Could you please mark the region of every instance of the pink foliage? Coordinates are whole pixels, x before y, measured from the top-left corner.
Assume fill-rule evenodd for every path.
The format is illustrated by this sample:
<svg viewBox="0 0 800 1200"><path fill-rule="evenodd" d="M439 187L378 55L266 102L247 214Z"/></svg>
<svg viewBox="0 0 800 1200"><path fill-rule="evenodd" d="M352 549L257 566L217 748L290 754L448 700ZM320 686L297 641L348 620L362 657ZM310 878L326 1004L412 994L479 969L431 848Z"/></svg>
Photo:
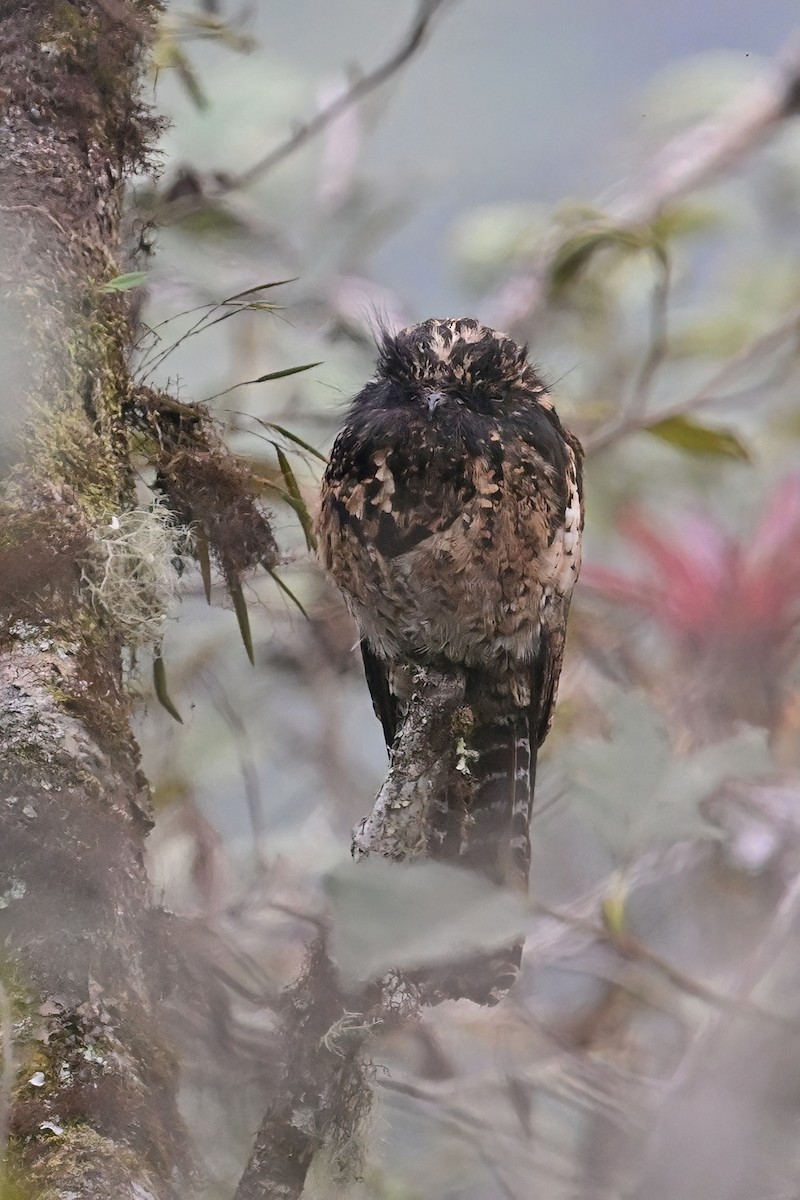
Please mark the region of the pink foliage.
<svg viewBox="0 0 800 1200"><path fill-rule="evenodd" d="M800 622L800 474L785 479L776 486L753 533L733 537L706 514L689 514L669 533L658 531L646 516L630 511L620 521L620 531L643 564L643 570L634 576L589 563L584 569L581 583L595 594L623 606L633 607L652 617L669 635L688 649L713 642L758 644L769 650L779 650Z"/></svg>

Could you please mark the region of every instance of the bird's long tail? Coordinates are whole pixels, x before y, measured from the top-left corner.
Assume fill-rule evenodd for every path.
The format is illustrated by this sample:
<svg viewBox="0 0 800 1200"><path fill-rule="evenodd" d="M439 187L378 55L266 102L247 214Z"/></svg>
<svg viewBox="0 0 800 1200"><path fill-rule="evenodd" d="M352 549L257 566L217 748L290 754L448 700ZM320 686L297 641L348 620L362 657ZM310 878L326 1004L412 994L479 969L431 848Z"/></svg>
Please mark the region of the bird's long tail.
<svg viewBox="0 0 800 1200"><path fill-rule="evenodd" d="M471 733L470 750L474 757L469 767L475 784L465 816L459 858L460 864L479 870L498 884L516 891L527 892L530 861L530 821L535 763L535 746L532 753L528 711L519 709L510 714L482 724Z"/></svg>
<svg viewBox="0 0 800 1200"><path fill-rule="evenodd" d="M464 760L458 764L468 782L462 798L450 796L442 808L438 840L430 843L435 856L485 874L497 885L527 894L530 859L530 823L536 756L536 742L530 738L530 710L517 708L511 714L499 715L474 727L462 748ZM482 1005L494 1005L505 996L519 972L524 940L453 963L441 972L435 984L440 998L468 998Z"/></svg>

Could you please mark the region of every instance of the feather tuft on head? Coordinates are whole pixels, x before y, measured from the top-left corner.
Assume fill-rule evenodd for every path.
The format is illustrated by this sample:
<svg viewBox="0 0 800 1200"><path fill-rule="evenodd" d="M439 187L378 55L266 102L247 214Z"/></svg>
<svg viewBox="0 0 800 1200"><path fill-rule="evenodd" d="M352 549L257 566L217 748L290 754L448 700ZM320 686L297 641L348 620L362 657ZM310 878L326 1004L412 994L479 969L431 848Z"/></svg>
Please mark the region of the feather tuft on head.
<svg viewBox="0 0 800 1200"><path fill-rule="evenodd" d="M435 318L404 328L394 335L385 335L381 346L378 367L379 375L397 382L416 380L446 383L451 381L462 386L488 388L523 386L534 391L545 391L543 386L527 359L527 349L504 334L482 325L472 318L444 319Z"/></svg>

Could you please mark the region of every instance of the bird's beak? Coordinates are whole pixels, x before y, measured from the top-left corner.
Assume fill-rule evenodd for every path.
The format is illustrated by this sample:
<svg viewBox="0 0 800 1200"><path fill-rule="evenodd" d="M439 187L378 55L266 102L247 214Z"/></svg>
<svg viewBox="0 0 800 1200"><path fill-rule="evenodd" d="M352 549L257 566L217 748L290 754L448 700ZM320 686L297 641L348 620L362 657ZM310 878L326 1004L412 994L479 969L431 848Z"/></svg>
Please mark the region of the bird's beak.
<svg viewBox="0 0 800 1200"><path fill-rule="evenodd" d="M441 392L436 391L428 394L426 398L426 402L429 415L432 415L438 405L444 398Z"/></svg>

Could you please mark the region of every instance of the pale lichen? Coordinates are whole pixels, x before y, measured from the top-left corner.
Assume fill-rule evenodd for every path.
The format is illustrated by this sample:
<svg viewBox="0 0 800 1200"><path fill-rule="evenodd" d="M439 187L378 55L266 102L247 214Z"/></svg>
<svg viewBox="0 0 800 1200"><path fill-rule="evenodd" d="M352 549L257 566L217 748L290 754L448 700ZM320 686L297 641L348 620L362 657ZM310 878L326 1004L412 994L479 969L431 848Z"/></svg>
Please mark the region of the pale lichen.
<svg viewBox="0 0 800 1200"><path fill-rule="evenodd" d="M163 501L157 498L148 509L136 508L115 514L109 523L96 529L87 553L87 561L82 573L82 580L92 598L123 636L127 645L134 647L161 641L168 611L176 592L175 558L179 556L180 542L185 540L185 531L177 527L175 518Z"/></svg>

